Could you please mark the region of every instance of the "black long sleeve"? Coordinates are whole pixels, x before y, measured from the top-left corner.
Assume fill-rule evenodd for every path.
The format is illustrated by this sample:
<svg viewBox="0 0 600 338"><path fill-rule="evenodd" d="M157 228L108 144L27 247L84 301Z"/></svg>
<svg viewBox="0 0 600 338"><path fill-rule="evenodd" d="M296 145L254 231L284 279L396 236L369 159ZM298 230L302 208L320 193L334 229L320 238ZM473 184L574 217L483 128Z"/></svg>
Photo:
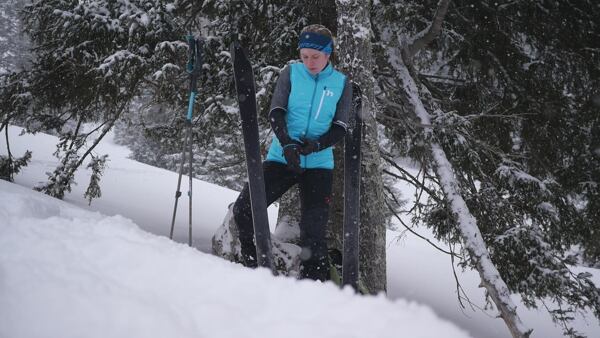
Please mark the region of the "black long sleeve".
<svg viewBox="0 0 600 338"><path fill-rule="evenodd" d="M344 136L346 132L345 128L337 124L332 124L329 130L318 139L320 149L325 149L332 146L341 140Z"/></svg>
<svg viewBox="0 0 600 338"><path fill-rule="evenodd" d="M269 119L272 128L276 136L282 145L292 143L292 140L289 136L285 119L286 110L279 108L275 108L270 113ZM341 140L344 136L346 132L345 128L337 124L332 124L329 130L318 139L319 147L321 150L332 146Z"/></svg>
<svg viewBox="0 0 600 338"><path fill-rule="evenodd" d="M278 108L272 109L269 115L269 120L272 128L276 136L281 144L284 145L291 143L292 141L288 134L286 120L285 122L285 117L286 111L282 108Z"/></svg>

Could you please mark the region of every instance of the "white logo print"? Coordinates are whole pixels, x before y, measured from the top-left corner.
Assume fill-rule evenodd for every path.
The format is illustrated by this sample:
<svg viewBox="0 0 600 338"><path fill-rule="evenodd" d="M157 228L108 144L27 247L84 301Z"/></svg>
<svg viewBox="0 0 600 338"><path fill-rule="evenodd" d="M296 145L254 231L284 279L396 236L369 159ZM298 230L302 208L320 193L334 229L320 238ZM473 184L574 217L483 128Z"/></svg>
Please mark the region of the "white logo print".
<svg viewBox="0 0 600 338"><path fill-rule="evenodd" d="M323 103L325 97L332 97L334 96L334 92L330 90L329 90L325 87L322 94L318 108L314 118L316 121L319 116Z"/></svg>

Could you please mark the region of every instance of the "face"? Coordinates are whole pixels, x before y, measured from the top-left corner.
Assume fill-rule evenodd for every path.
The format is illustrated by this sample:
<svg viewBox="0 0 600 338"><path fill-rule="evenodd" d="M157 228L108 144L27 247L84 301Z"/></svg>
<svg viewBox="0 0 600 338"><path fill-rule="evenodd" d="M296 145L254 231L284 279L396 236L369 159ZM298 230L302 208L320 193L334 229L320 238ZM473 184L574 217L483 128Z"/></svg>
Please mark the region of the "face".
<svg viewBox="0 0 600 338"><path fill-rule="evenodd" d="M322 71L328 63L330 55L322 52L315 49L307 48L301 48L300 51L300 57L303 63L312 75L315 75Z"/></svg>

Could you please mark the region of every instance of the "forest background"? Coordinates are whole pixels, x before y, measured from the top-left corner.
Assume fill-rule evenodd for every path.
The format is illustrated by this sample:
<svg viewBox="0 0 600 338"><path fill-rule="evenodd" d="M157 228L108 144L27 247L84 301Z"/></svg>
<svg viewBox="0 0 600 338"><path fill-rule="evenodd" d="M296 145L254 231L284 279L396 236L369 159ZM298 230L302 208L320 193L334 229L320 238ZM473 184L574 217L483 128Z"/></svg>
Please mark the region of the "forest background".
<svg viewBox="0 0 600 338"><path fill-rule="evenodd" d="M13 123L33 132L45 131L60 137L56 154L61 163L38 190L61 199L70 188L76 171L89 159L93 177L86 193L90 200L101 195L101 174L108 157L92 152L97 140L87 140L91 133L85 126L92 124L103 135L114 129L120 141L132 149L134 160L175 171L178 167L188 94L185 35L190 32L205 39L205 55L193 123L194 173L199 179L240 190L245 174L243 147L231 75L229 43L238 38L248 49L255 68L263 150L271 138L265 111L279 71L297 57L297 35L303 26L319 22L331 28L337 38L336 65L364 89L365 131L362 210L361 277L370 292L385 290L385 229L399 213L410 213L414 224L429 226L448 246L447 251L459 264L479 270L491 300L498 307L515 337L526 333L502 296L503 290L520 294L526 305L535 306L537 301L553 300L548 310L569 336L576 336L568 324L574 310L590 309L600 318L600 293L587 274L572 274L572 265L600 267L600 26L600 5L591 0L487 1L260 1L112 0L80 1L54 0L37 1L10 0L3 5L0 75L0 132ZM31 159L29 154L11 154L7 136L8 156L0 157L0 176L9 180ZM330 228L330 248L340 248L341 198L334 198ZM394 185L399 179L417 186L418 196L400 196ZM280 216L297 217L293 193L281 203ZM402 167L405 162L423 169L415 177Z"/></svg>

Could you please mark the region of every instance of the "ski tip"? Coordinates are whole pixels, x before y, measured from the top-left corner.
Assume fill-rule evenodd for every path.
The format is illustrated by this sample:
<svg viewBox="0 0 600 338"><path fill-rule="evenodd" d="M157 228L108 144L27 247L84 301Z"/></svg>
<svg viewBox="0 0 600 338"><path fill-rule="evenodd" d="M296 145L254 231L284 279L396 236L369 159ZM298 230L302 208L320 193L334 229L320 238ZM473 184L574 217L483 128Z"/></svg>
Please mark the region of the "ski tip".
<svg viewBox="0 0 600 338"><path fill-rule="evenodd" d="M252 69L252 67L247 53L245 49L238 40L234 40L230 45L231 59L235 69L236 65L241 68Z"/></svg>
<svg viewBox="0 0 600 338"><path fill-rule="evenodd" d="M246 56L244 49L238 40L234 40L230 45L230 51L233 56L241 55Z"/></svg>
<svg viewBox="0 0 600 338"><path fill-rule="evenodd" d="M239 47L239 42L235 41L232 41L230 45L230 55L233 60L235 57L236 51Z"/></svg>

